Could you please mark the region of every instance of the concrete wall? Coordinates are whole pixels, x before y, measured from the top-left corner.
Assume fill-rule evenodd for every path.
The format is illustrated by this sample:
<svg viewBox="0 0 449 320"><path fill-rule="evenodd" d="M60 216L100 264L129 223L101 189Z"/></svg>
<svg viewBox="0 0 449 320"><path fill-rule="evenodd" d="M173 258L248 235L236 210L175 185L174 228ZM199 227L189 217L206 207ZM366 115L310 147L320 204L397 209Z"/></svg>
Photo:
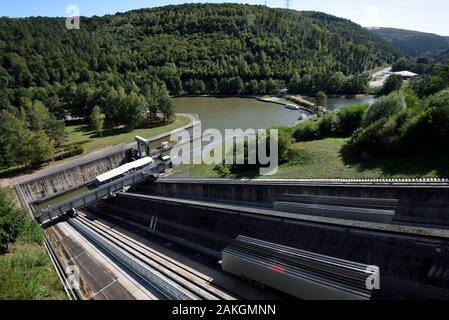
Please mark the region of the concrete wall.
<svg viewBox="0 0 449 320"><path fill-rule="evenodd" d="M407 224L419 224L438 225L444 228L449 228L449 187L401 186L372 186L348 185L344 186L326 185L306 185L287 183L278 183L246 181L201 181L177 179L166 179L154 184L141 184L136 189L146 194L166 196L189 197L201 199L210 199L252 203L271 206L273 202L278 200L284 193L316 195L376 198L384 198L399 199L399 204L394 221Z"/></svg>
<svg viewBox="0 0 449 320"><path fill-rule="evenodd" d="M21 195L21 201L24 206L27 203L48 197L80 186L92 180L97 176L101 174L117 167L128 161L129 150L121 150L121 151L107 155L103 157L62 170L49 175L25 182L16 186L17 193Z"/></svg>
<svg viewBox="0 0 449 320"><path fill-rule="evenodd" d="M239 235L244 235L309 251L362 263L379 266L381 271L381 291L375 293L377 298L448 298L448 277L444 275L448 264L449 239L400 234L389 232L325 224L308 221L261 216L239 212L234 212L211 208L166 203L145 199L138 199L119 196L117 198L105 201L92 210L121 217L138 224L148 230L152 217L158 217L156 231L168 235L180 238L215 251L220 251L233 239ZM429 276L431 268L441 268L440 272L433 276Z"/></svg>

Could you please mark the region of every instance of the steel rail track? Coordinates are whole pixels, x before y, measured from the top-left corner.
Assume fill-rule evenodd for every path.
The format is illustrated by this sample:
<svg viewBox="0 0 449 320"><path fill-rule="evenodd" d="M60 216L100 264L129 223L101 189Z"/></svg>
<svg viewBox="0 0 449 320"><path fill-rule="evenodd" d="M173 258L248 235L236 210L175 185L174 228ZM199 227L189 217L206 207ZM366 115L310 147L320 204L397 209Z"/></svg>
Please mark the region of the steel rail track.
<svg viewBox="0 0 449 320"><path fill-rule="evenodd" d="M53 248L51 243L48 239L46 235L44 235L44 245L48 255L49 255L51 261L63 285L65 291L70 300L80 300L80 297L76 290L69 285L67 276L62 264L58 258Z"/></svg>
<svg viewBox="0 0 449 320"><path fill-rule="evenodd" d="M187 300L193 300L206 299L210 300L231 299L232 297L213 288L203 279L198 279L191 271L189 275L187 270L171 265L167 266L167 260L151 258L140 252L142 247L136 249L136 245L127 243L127 241L108 230L89 220L80 215L78 218L70 220L69 223L95 243L112 255L137 275L144 280L159 293L158 297L162 299Z"/></svg>
<svg viewBox="0 0 449 320"><path fill-rule="evenodd" d="M80 212L78 217L91 224L115 239L124 243L128 246L133 248L145 257L150 260L160 264L176 273L176 274L190 282L194 283L198 286L219 298L225 300L234 300L235 298L231 295L211 285L210 283L212 279L177 261L168 257L161 253L144 245L140 242L98 221L91 221L85 217L84 213Z"/></svg>

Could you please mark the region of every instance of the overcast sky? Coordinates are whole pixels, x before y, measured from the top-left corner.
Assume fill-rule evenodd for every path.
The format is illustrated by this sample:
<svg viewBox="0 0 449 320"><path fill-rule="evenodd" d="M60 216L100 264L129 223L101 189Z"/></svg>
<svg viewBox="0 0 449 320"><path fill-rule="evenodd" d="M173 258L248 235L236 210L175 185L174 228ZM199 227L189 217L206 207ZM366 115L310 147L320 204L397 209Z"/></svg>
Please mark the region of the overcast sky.
<svg viewBox="0 0 449 320"><path fill-rule="evenodd" d="M298 10L311 10L324 12L349 19L364 26L376 26L401 28L435 33L449 36L449 0L443 0L321 0L291 0L291 8ZM82 15L86 16L112 14L134 9L184 3L187 1L177 0L54 0L1 0L0 5L0 16L22 17L35 16L65 16L65 8L69 5L77 5L80 9ZM285 7L285 0L267 0L267 5L274 7ZM248 0L246 1L224 1L228 2L236 2L254 4L265 4L265 0ZM201 1L190 0L186 2L205 2L214 3L225 2L216 0Z"/></svg>

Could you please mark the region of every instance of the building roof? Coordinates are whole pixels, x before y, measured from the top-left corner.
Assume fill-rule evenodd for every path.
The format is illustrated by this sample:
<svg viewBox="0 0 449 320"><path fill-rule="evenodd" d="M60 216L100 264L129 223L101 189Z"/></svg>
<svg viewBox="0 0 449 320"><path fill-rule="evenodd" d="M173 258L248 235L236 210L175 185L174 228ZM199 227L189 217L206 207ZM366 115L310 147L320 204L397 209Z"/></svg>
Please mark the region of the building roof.
<svg viewBox="0 0 449 320"><path fill-rule="evenodd" d="M403 77L413 77L418 76L418 74L408 71L401 71L399 72L394 72L393 74L399 75Z"/></svg>

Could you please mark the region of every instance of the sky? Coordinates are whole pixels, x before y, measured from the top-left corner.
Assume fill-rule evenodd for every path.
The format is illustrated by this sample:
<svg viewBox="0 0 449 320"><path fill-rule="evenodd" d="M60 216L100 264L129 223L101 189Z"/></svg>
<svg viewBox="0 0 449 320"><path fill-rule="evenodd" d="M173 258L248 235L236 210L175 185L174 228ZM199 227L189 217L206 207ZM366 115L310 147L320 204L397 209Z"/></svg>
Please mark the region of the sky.
<svg viewBox="0 0 449 320"><path fill-rule="evenodd" d="M319 0L290 0L290 9L320 11L349 19L365 27L393 27L428 32L449 36L449 0ZM187 2L207 2L211 3L228 2L235 2L253 4L265 4L265 0L223 1L209 0L205 1L185 0L38 0L1 0L0 5L0 16L20 17L39 16L66 16L66 6L75 5L79 7L82 16L102 15L142 8L161 6L171 4L179 4ZM285 7L286 0L266 0L267 5L273 7Z"/></svg>

